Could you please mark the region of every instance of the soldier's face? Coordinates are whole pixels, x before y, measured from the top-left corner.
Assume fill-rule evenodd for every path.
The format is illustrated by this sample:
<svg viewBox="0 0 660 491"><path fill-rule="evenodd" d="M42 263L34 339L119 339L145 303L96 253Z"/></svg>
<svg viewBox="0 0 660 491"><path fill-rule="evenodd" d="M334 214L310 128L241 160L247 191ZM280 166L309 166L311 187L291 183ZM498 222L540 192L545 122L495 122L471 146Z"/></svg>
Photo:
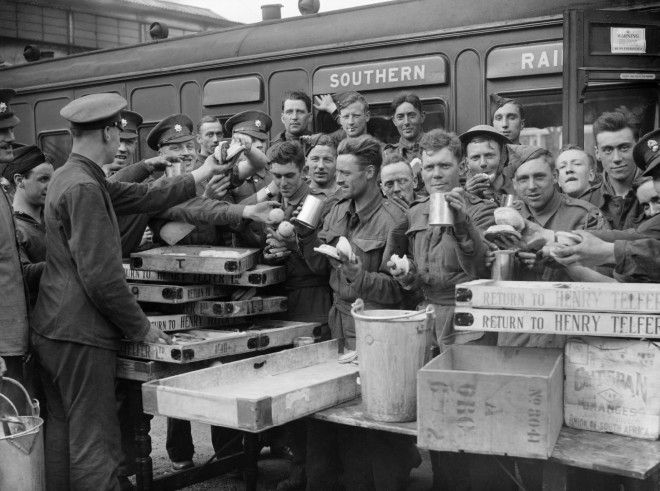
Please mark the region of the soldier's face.
<svg viewBox="0 0 660 491"><path fill-rule="evenodd" d="M53 166L49 163L43 163L31 170L27 177L16 178L16 182L17 192L23 193L26 201L34 206L44 206L45 202L48 185L54 171Z"/></svg>
<svg viewBox="0 0 660 491"><path fill-rule="evenodd" d="M386 197L390 198L393 197L399 198L409 204L414 200L414 188L416 184L415 176L414 178L411 166L405 162L396 162L398 163L389 164L381 168L381 188Z"/></svg>
<svg viewBox="0 0 660 491"><path fill-rule="evenodd" d="M460 186L459 166L459 162L455 155L446 147L436 151L423 151L422 156L422 164L421 175L428 193L439 192L449 192L454 188Z"/></svg>
<svg viewBox="0 0 660 491"><path fill-rule="evenodd" d="M281 119L286 131L292 135L297 136L302 134L307 129L310 116L310 112L308 111L304 101L287 99L284 103Z"/></svg>
<svg viewBox="0 0 660 491"><path fill-rule="evenodd" d="M515 174L513 182L516 194L523 199L530 209L537 211L542 211L550 201L555 193L556 173L544 158L537 158L524 163L518 168Z"/></svg>
<svg viewBox="0 0 660 491"><path fill-rule="evenodd" d="M340 110L340 123L348 137L356 137L367 133L367 123L369 119L369 112L365 110L364 105L358 101Z"/></svg>
<svg viewBox="0 0 660 491"><path fill-rule="evenodd" d="M286 198L290 198L299 188L303 181L302 171L292 162L285 164L274 162L271 165L271 172L273 176L273 180L277 185L281 195Z"/></svg>
<svg viewBox="0 0 660 491"><path fill-rule="evenodd" d="M642 206L646 217L650 218L656 215L660 214L660 197L654 186L654 181L646 181L637 188L636 193L638 200Z"/></svg>
<svg viewBox="0 0 660 491"><path fill-rule="evenodd" d="M404 102L397 107L393 116L393 122L402 138L413 141L420 135L425 116L422 112L418 111L410 102Z"/></svg>
<svg viewBox="0 0 660 491"><path fill-rule="evenodd" d="M374 167L370 165L363 167L360 163L359 159L355 156L350 154L346 154L337 156L337 162L336 181L344 196L354 199L358 198L364 194L367 189L368 185L370 179L374 179L375 175L375 171Z"/></svg>
<svg viewBox="0 0 660 491"><path fill-rule="evenodd" d="M615 132L600 132L596 137L596 155L603 165L603 170L608 173L609 177L617 181L624 182L628 182L633 179L636 168L633 158L633 149L635 142L633 131L629 128L625 128Z"/></svg>
<svg viewBox="0 0 660 491"><path fill-rule="evenodd" d="M521 132L524 127L524 121L521 117L518 106L512 103L505 104L496 111L493 116L493 127L498 131L510 139L513 143L517 143Z"/></svg>
<svg viewBox="0 0 660 491"><path fill-rule="evenodd" d="M482 173L493 174L497 172L500 163L501 153L499 144L493 140L488 140L484 141L467 143L466 152L466 161L469 172L473 175Z"/></svg>
<svg viewBox="0 0 660 491"><path fill-rule="evenodd" d="M309 169L309 175L312 181L322 187L324 187L334 182L336 171L336 152L332 147L317 145L311 149L307 157L306 162Z"/></svg>
<svg viewBox="0 0 660 491"><path fill-rule="evenodd" d="M212 155L223 135L222 125L218 122L209 122L207 123L203 123L200 128L199 135L196 137L200 147L200 153L204 155Z"/></svg>
<svg viewBox="0 0 660 491"><path fill-rule="evenodd" d="M114 157L113 164L125 166L133 163L133 160L136 148L137 138L131 138L127 139L123 138L120 138L120 143L117 151Z"/></svg>
<svg viewBox="0 0 660 491"><path fill-rule="evenodd" d="M591 168L589 158L584 151L573 149L562 152L557 158L556 165L559 186L563 192L572 197L578 197L588 190L592 181L595 179L595 171Z"/></svg>
<svg viewBox="0 0 660 491"><path fill-rule="evenodd" d="M167 144L159 148L159 152L162 157L171 159L175 159L186 164L192 162L196 155L194 141L190 140L186 142Z"/></svg>
<svg viewBox="0 0 660 491"><path fill-rule="evenodd" d="M13 127L7 128L0 129L0 163L7 163L12 161L14 157L13 148L12 144L15 140L14 134Z"/></svg>

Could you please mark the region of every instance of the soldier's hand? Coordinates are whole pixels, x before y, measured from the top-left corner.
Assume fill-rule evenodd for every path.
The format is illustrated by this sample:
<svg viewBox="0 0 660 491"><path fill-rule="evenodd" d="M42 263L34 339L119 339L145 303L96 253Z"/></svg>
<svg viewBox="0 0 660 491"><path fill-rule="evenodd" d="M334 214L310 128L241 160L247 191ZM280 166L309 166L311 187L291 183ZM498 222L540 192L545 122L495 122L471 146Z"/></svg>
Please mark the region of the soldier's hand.
<svg viewBox="0 0 660 491"><path fill-rule="evenodd" d="M277 246L267 245L264 249L264 259L268 261L278 261L287 259L291 255L291 251L290 251L284 246Z"/></svg>
<svg viewBox="0 0 660 491"><path fill-rule="evenodd" d="M445 194L445 198L448 203L454 211L454 220L457 224L467 222L467 204L463 195L461 188L457 187L452 189L450 192Z"/></svg>
<svg viewBox="0 0 660 491"><path fill-rule="evenodd" d="M330 114L332 114L337 110L337 106L334 101L330 94L326 94L322 95L314 96L314 108L320 111L324 111Z"/></svg>
<svg viewBox="0 0 660 491"><path fill-rule="evenodd" d="M191 172L196 184L212 179L210 178L217 174L228 174L233 164L220 163L216 158L214 154L207 157L203 165L197 169L196 169Z"/></svg>
<svg viewBox="0 0 660 491"><path fill-rule="evenodd" d="M340 259L340 264L338 268L342 271L347 280L351 281L355 280L362 270L362 263L358 255L354 255L354 261L351 261L349 257L344 254L340 251L337 251L339 255Z"/></svg>
<svg viewBox="0 0 660 491"><path fill-rule="evenodd" d="M490 188L491 184L489 178L483 174L478 174L467 179L465 186L465 190L473 194L479 194L483 191Z"/></svg>
<svg viewBox="0 0 660 491"><path fill-rule="evenodd" d="M167 167L171 166L171 161L161 156L156 156L151 158L144 160L144 163L149 173L151 174L155 172L160 172L165 171Z"/></svg>
<svg viewBox="0 0 660 491"><path fill-rule="evenodd" d="M173 344L170 336L162 332L158 327L150 326L149 330L145 336L142 342L149 343L158 343L162 341L167 344Z"/></svg>
<svg viewBox="0 0 660 491"><path fill-rule="evenodd" d="M494 251L500 250L499 249L498 245L488 241L484 241L488 247L486 252L484 256L484 263L486 267L490 269L494 263L495 257Z"/></svg>
<svg viewBox="0 0 660 491"><path fill-rule="evenodd" d="M208 183L205 188L204 197L211 199L220 200L224 198L228 191L230 184L230 175L216 174L211 179Z"/></svg>
<svg viewBox="0 0 660 491"><path fill-rule="evenodd" d="M537 251L541 249L548 243L554 242L554 233L552 230L546 229L535 223L525 219L525 227L521 233L521 242L524 249L532 251Z"/></svg>
<svg viewBox="0 0 660 491"><path fill-rule="evenodd" d="M520 262L525 268L530 270L534 268L537 260L537 256L535 253L531 252L518 251L516 254Z"/></svg>
<svg viewBox="0 0 660 491"><path fill-rule="evenodd" d="M580 230L578 231L572 231L583 239L578 244L565 246L554 250L551 255L557 262L564 265L577 264L588 267L606 265L610 265L615 263L614 248L614 243L606 242L600 239L588 232Z"/></svg>
<svg viewBox="0 0 660 491"><path fill-rule="evenodd" d="M252 147L253 139L248 135L241 133L236 133L232 135L231 143L233 144L235 143L240 145L244 148L246 152L250 151Z"/></svg>
<svg viewBox="0 0 660 491"><path fill-rule="evenodd" d="M393 195L388 198L388 199L405 213L409 208L409 204L401 198Z"/></svg>
<svg viewBox="0 0 660 491"><path fill-rule="evenodd" d="M274 225L278 222L270 217L270 212L275 208L280 208L280 203L273 201L265 201L254 205L246 205L243 211L243 218L251 220L268 225Z"/></svg>

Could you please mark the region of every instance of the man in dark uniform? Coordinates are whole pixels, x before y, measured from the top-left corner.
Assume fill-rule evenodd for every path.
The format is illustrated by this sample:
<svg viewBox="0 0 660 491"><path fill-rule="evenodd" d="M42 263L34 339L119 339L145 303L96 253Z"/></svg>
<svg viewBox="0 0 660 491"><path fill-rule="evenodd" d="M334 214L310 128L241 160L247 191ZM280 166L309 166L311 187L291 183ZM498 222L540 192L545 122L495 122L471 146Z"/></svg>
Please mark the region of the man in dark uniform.
<svg viewBox="0 0 660 491"><path fill-rule="evenodd" d="M22 269L16 237L16 230L12 210L11 201L3 186L0 186L0 293L0 355L6 376L24 381L24 358L28 351L28 298L27 285L37 285L39 280L39 272ZM14 128L20 121L13 112L10 103L15 94L13 89L0 89L0 176L5 168L14 158ZM15 401L21 400L22 394L17 391L6 390L5 394Z"/></svg>
<svg viewBox="0 0 660 491"><path fill-rule="evenodd" d="M337 192L339 188L336 182L336 167L337 149L332 139L327 135L318 135L312 139L309 145L309 150L306 156L306 166L308 170L310 190L316 194L328 198Z"/></svg>
<svg viewBox="0 0 660 491"><path fill-rule="evenodd" d="M282 107L281 120L284 125L284 130L271 141L271 146L284 141L294 141L300 143L303 147L303 151L307 150L304 142L301 137L312 134L308 128L312 113L311 100L309 96L305 93L300 91L292 91L286 93L282 101Z"/></svg>
<svg viewBox="0 0 660 491"><path fill-rule="evenodd" d="M47 189L54 170L52 165L37 146L26 146L18 149L14 152L15 158L4 170L3 175L15 188L13 205L17 239L21 254L21 259L24 269L32 268L42 272L46 255L46 247L45 230L42 220ZM34 305L38 291L34 288L30 288L30 303Z"/></svg>
<svg viewBox="0 0 660 491"><path fill-rule="evenodd" d="M121 111L121 122L120 145L113 160L110 164L102 166L107 177L112 175L123 168L134 163L135 152L137 148L138 130L143 121L142 116L136 112L127 110Z"/></svg>
<svg viewBox="0 0 660 491"><path fill-rule="evenodd" d="M503 135L514 145L519 145L521 132L525 126L524 111L522 103L516 99L502 97L496 94L492 94L491 99L492 116L491 121L494 129Z"/></svg>
<svg viewBox="0 0 660 491"><path fill-rule="evenodd" d="M201 166L209 155L212 155L223 137L223 129L220 120L214 116L206 115L201 118L197 124L196 130L198 135L196 137L199 148L197 153L196 166Z"/></svg>
<svg viewBox="0 0 660 491"><path fill-rule="evenodd" d="M49 426L46 436L46 480L53 489L119 489L117 473L120 456L120 440L115 397L116 350L122 337L149 342L170 341L168 336L150 324L127 285L121 261L121 243L115 213L154 212L195 196L196 184L211 177L220 167L212 160L189 175L170 178L159 189L143 184L130 184L107 181L101 167L112 161L118 147L121 123L120 112L128 103L114 92L83 96L66 105L59 113L70 122L73 139L72 152L67 162L53 175L44 210L44 220L49 250L33 315L32 341L39 358L47 401Z"/></svg>

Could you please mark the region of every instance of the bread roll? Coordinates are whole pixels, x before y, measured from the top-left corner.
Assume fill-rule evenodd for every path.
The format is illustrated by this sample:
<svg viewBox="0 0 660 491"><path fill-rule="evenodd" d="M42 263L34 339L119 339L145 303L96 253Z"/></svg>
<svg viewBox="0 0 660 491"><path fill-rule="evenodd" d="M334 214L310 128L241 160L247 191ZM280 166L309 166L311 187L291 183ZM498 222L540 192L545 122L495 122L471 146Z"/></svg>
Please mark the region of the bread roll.
<svg viewBox="0 0 660 491"><path fill-rule="evenodd" d="M494 218L497 225L509 225L518 231L522 231L525 227L525 222L519 212L513 208L509 207L500 207L494 210Z"/></svg>

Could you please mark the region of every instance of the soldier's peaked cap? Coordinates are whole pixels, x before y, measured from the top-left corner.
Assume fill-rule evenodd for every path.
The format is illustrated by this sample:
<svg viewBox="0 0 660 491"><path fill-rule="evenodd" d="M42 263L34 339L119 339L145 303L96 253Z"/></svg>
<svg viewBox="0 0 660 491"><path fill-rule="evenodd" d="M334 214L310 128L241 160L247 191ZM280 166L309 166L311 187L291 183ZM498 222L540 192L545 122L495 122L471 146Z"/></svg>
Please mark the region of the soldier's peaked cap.
<svg viewBox="0 0 660 491"><path fill-rule="evenodd" d="M136 112L128 110L122 110L120 114L121 119L120 138L127 139L132 139L138 137L138 129L143 120L142 116Z"/></svg>
<svg viewBox="0 0 660 491"><path fill-rule="evenodd" d="M167 117L160 121L151 131L147 137L147 143L151 149L158 150L161 146L170 144L186 142L194 138L193 130L194 126L193 121L187 116L183 114L176 114Z"/></svg>
<svg viewBox="0 0 660 491"><path fill-rule="evenodd" d="M225 134L230 136L234 132L243 133L260 140L268 139L268 134L272 125L272 119L264 112L256 110L251 110L238 113L228 119L225 123Z"/></svg>
<svg viewBox="0 0 660 491"><path fill-rule="evenodd" d="M633 158L636 164L643 172L642 176L652 176L657 172L660 165L660 129L657 129L643 136L636 144L633 149Z"/></svg>
<svg viewBox="0 0 660 491"><path fill-rule="evenodd" d="M120 111L127 106L127 101L121 96L115 93L99 93L84 96L73 100L61 109L60 115L71 123L72 127L83 129L96 129L103 128L107 126L120 125Z"/></svg>
<svg viewBox="0 0 660 491"><path fill-rule="evenodd" d="M13 128L20 122L20 119L14 114L10 104L11 99L15 96L16 92L12 89L6 88L0 88L0 129Z"/></svg>

